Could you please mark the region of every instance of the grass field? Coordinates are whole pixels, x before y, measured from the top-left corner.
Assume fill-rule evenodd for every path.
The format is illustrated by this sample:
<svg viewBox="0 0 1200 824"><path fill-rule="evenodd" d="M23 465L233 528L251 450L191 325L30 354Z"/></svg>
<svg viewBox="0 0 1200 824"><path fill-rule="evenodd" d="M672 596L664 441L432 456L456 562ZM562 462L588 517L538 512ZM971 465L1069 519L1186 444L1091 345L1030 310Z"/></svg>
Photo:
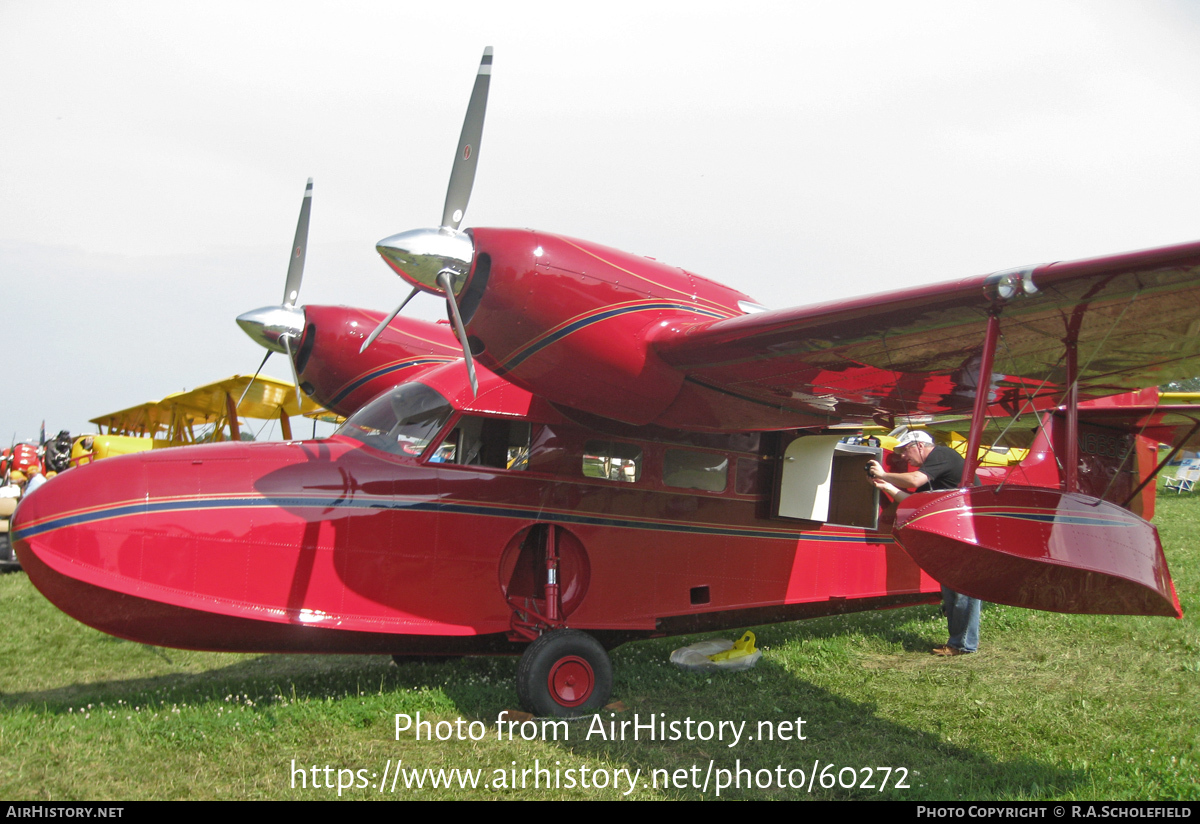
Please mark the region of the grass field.
<svg viewBox="0 0 1200 824"><path fill-rule="evenodd" d="M338 797L339 768L343 798L713 798L719 777L742 786L721 788L721 797L943 800L1102 799L1200 799L1200 623L1200 495L1160 497L1159 525L1185 614L1184 620L1059 615L986 605L980 655L938 660L927 649L945 641L944 621L931 606L755 628L765 659L751 672L708 676L679 671L666 662L671 650L695 639L668 639L627 645L614 651L615 696L626 708L601 721L672 721L747 722L739 743L713 740L603 740L589 718L557 727L557 740L497 740L495 718L515 706L515 659L474 659L397 667L386 657L229 655L152 648L111 638L74 622L48 604L19 572L0 578L0 614L5 638L0 659L0 796L9 800L300 799ZM403 770L482 770L477 788L405 788L413 774L404 771L392 790L398 760ZM395 737L395 713L463 724L463 740L416 740L410 731ZM797 740L756 741L760 723Z"/></svg>

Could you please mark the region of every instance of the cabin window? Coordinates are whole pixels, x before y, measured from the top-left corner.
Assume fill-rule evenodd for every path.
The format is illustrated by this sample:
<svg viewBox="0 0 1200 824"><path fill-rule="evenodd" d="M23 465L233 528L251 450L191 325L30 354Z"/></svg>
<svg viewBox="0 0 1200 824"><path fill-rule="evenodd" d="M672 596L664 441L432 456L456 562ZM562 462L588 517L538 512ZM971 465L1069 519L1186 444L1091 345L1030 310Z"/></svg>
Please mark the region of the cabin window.
<svg viewBox="0 0 1200 824"><path fill-rule="evenodd" d="M435 391L420 383L408 383L385 395L375 399L353 414L335 433L352 438L372 447L394 454L412 457L419 456L448 419L453 410L448 401Z"/></svg>
<svg viewBox="0 0 1200 824"><path fill-rule="evenodd" d="M664 459L663 481L666 486L714 492L724 491L727 480L729 461L725 455L674 449L667 449Z"/></svg>
<svg viewBox="0 0 1200 824"><path fill-rule="evenodd" d="M761 475L766 473L759 471L763 462L760 458L744 458L737 458L735 480L735 492L740 495L759 495Z"/></svg>
<svg viewBox="0 0 1200 824"><path fill-rule="evenodd" d="M583 476L626 482L635 482L640 479L643 456L642 449L633 444L604 441L588 441L585 445L582 466Z"/></svg>
<svg viewBox="0 0 1200 824"><path fill-rule="evenodd" d="M430 463L442 463L523 470L528 467L531 425L525 421L463 415L430 458Z"/></svg>

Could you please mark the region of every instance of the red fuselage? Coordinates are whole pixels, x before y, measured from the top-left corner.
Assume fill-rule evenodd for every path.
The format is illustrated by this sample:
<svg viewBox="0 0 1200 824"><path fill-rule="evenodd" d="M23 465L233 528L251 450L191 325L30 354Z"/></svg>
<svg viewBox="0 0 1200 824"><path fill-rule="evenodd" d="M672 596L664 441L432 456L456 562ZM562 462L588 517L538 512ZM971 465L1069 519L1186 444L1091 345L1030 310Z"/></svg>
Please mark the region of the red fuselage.
<svg viewBox="0 0 1200 824"><path fill-rule="evenodd" d="M101 630L146 643L217 650L383 652L507 652L514 614L524 600L545 597L529 556L530 535L542 524L557 527L563 611L568 624L614 640L929 601L938 588L888 535L871 529L774 520L768 517L775 464L772 435L692 435L664 430L633 437L619 425L603 431L566 419L545 404L493 376L484 381L478 402L456 397L456 410L421 456L395 455L339 435L324 441L218 445L161 450L102 461L57 477L22 504L17 514L17 550L34 583L65 612ZM528 428L528 453L520 468L437 462L437 444L457 431L472 431L471 418ZM664 482L664 467L682 455L725 470L719 490L684 489ZM639 452L636 482L598 471L594 454L614 442L620 455ZM428 381L453 385L455 364Z"/></svg>

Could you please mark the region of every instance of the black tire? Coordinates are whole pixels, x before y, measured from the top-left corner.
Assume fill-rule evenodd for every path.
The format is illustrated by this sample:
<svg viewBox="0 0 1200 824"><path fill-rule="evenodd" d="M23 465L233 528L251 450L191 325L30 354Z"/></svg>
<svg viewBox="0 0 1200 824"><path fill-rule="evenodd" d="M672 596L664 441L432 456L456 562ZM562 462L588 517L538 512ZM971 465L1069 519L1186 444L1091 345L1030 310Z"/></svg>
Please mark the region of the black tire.
<svg viewBox="0 0 1200 824"><path fill-rule="evenodd" d="M563 629L546 632L528 646L520 660L517 673L517 691L519 700L524 709L538 716L572 717L602 707L610 698L612 687L612 665L607 653L595 638L579 630Z"/></svg>

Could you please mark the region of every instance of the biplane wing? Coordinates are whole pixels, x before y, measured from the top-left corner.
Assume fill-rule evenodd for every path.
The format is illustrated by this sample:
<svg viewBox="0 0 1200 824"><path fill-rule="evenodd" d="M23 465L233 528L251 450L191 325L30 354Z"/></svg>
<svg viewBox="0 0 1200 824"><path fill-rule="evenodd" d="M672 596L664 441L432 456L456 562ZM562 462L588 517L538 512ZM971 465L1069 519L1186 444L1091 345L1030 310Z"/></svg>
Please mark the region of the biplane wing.
<svg viewBox="0 0 1200 824"><path fill-rule="evenodd" d="M653 339L653 348L662 359L685 373L687 383L754 404L827 415L832 420L879 420L881 416L962 414L973 408L981 351L990 312L999 314L999 337L989 395L994 411L1012 413L1025 403L1040 409L1063 402L1068 341L1078 346L1079 399L1100 397L1196 374L1200 352L1200 242L1133 253L1032 267L939 285L801 308L760 312L672 330Z"/></svg>
<svg viewBox="0 0 1200 824"><path fill-rule="evenodd" d="M302 397L302 403L298 404L294 384L260 375L256 378L242 375L236 375L230 378L167 396L159 403L165 406L175 406L202 414L211 422L225 415L227 398L240 399L237 405L238 414L243 417L262 419L278 417L281 411L289 416L318 414L324 410L308 397Z"/></svg>
<svg viewBox="0 0 1200 824"><path fill-rule="evenodd" d="M171 421L170 411L161 407L159 401L149 401L135 406L98 416L88 421L110 433L147 437L157 437L169 429Z"/></svg>
<svg viewBox="0 0 1200 824"><path fill-rule="evenodd" d="M229 378L166 396L160 400L148 402L93 418L89 421L113 433L168 439L176 444L190 441L180 433L193 427L215 424L228 420L231 408L236 407L238 417L266 420L302 414L309 417L318 417L328 412L306 396L301 404L297 403L295 386L290 383L263 376L236 375Z"/></svg>

